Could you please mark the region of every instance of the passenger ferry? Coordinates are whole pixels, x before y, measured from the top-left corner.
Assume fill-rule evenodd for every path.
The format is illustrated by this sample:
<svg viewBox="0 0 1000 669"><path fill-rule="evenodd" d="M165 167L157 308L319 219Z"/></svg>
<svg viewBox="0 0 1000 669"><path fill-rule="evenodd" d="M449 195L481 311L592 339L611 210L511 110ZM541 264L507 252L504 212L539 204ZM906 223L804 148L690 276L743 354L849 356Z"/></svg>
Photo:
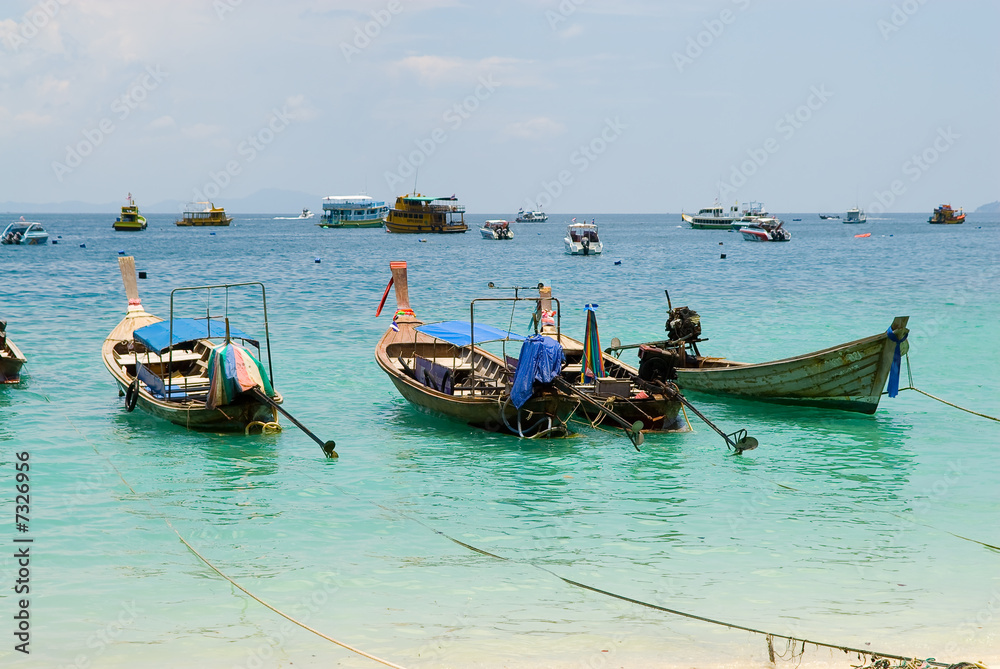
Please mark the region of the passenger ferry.
<svg viewBox="0 0 1000 669"><path fill-rule="evenodd" d="M216 207L210 202L196 202L189 204L183 214L182 219L175 222L177 226L229 226L233 219L226 215L224 208Z"/></svg>
<svg viewBox="0 0 1000 669"><path fill-rule="evenodd" d="M383 201L377 201L366 195L353 195L351 196L331 196L323 198L323 213L321 222L315 224L323 228L368 228L383 227L389 209Z"/></svg>
<svg viewBox="0 0 1000 669"><path fill-rule="evenodd" d="M127 195L127 204L122 206L120 215L113 224L113 229L117 231L139 231L147 229L147 221L140 213L130 193Z"/></svg>
<svg viewBox="0 0 1000 669"><path fill-rule="evenodd" d="M548 216L541 211L529 211L525 212L523 208L519 210L515 219L518 222L544 222L548 220Z"/></svg>
<svg viewBox="0 0 1000 669"><path fill-rule="evenodd" d="M692 229L731 229L734 223L741 223L744 215L740 213L737 205L732 206L727 213L724 207L716 201L711 207L700 209L698 213L693 215L682 213L682 219L691 225Z"/></svg>
<svg viewBox="0 0 1000 669"><path fill-rule="evenodd" d="M465 206L457 204L457 196L443 197L429 197L418 194L398 196L394 207L389 210L385 225L387 232L402 233L459 233L466 232L468 228L464 221Z"/></svg>
<svg viewBox="0 0 1000 669"><path fill-rule="evenodd" d="M842 222L846 224L861 224L866 222L867 218L865 212L857 207L848 209Z"/></svg>

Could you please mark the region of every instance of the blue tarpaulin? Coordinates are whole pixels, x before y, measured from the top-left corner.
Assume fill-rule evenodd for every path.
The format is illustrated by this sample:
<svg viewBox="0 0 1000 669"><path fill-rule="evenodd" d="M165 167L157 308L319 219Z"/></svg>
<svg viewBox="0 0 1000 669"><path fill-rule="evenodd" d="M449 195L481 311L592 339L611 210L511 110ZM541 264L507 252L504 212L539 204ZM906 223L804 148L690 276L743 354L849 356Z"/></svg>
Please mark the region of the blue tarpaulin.
<svg viewBox="0 0 1000 669"><path fill-rule="evenodd" d="M135 340L143 344L147 349L159 353L163 353L173 346L183 343L211 337L225 337L225 321L221 319L214 319L210 321L203 319L185 319L173 319L171 342L171 321L161 321L135 330L133 334ZM257 346L257 342L251 337L234 328L230 327L230 337L245 340Z"/></svg>
<svg viewBox="0 0 1000 669"><path fill-rule="evenodd" d="M543 383L550 383L559 375L565 360L565 356L562 346L553 338L536 334L525 339L522 345L518 364L511 390L511 399L514 405L519 409L530 399L533 393L533 383L537 381Z"/></svg>
<svg viewBox="0 0 1000 669"><path fill-rule="evenodd" d="M448 321L417 326L417 331L458 346L466 346L488 342L509 339L520 341L524 340L524 336L487 325L476 324L473 334L471 322L463 321Z"/></svg>

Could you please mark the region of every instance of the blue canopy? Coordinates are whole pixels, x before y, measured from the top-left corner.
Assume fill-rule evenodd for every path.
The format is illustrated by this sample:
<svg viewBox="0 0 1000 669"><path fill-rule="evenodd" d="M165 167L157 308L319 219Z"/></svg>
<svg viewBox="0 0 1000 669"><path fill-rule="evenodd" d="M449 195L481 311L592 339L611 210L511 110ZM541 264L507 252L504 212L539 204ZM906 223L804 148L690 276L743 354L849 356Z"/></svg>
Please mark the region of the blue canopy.
<svg viewBox="0 0 1000 669"><path fill-rule="evenodd" d="M458 346L463 346L507 339L521 341L525 339L522 335L503 330L487 325L476 324L473 337L472 324L467 321L448 321L417 326L417 331Z"/></svg>
<svg viewBox="0 0 1000 669"><path fill-rule="evenodd" d="M560 373L562 366L565 361L565 354L560 343L550 337L537 334L525 339L521 349L519 360L510 395L513 404L519 409L533 396L533 385L535 381L546 384L551 383Z"/></svg>
<svg viewBox="0 0 1000 669"><path fill-rule="evenodd" d="M171 321L161 321L135 330L133 334L135 340L141 343L148 349L159 353L163 353L173 346L183 343L211 337L221 338L225 336L225 319L185 319L173 319L172 341L170 337ZM245 340L256 346L260 345L253 338L230 326L230 337Z"/></svg>

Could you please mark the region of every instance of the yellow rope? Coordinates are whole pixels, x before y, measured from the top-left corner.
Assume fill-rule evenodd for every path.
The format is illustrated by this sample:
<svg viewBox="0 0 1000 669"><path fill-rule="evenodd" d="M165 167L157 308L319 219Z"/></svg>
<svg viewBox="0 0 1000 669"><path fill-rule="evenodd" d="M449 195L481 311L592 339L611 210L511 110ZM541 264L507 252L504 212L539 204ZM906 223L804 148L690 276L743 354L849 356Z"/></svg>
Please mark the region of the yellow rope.
<svg viewBox="0 0 1000 669"><path fill-rule="evenodd" d="M144 500L155 515L159 516L185 546L200 560L229 583L265 607L298 626L336 645L366 658L395 669L405 669L404 667L368 653L327 635L313 628L285 613L252 593L223 572L202 555L189 543L184 538L165 515L156 510L148 500ZM110 459L100 451L72 421L64 414L68 424L90 445L94 452L103 458L119 477L122 482L135 497L140 498L140 496Z"/></svg>

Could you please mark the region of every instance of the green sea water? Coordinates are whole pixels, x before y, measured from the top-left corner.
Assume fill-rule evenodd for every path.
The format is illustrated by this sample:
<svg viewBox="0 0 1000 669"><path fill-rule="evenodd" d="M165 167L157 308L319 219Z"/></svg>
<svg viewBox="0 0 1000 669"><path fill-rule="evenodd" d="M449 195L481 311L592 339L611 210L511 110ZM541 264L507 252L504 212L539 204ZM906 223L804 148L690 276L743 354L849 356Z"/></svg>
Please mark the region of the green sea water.
<svg viewBox="0 0 1000 669"><path fill-rule="evenodd" d="M996 326L1000 319L1000 225L995 216L970 214L964 226L929 226L924 215L889 215L856 227L802 213L783 216L794 236L789 244L752 244L735 233L689 230L676 215L595 215L606 247L602 257L567 257L561 245L569 215L540 224L515 224L513 242L483 241L475 230L456 236L389 235L380 230L332 230L266 216L237 216L232 228L177 229L171 215L153 215L143 233L114 233L109 215L38 215L58 245L0 248L0 313L29 361L22 384L0 388L0 486L4 521L0 539L0 663L13 667L366 667L379 665L288 622L216 574L179 539L253 594L325 635L405 667L564 667L763 666L769 662L765 638L628 603L567 584L559 576L656 605L778 634L941 661L1000 660L1000 552L976 542L1000 546L1000 425L909 391L883 401L875 416L690 396L701 411L728 431L746 428L762 445L738 457L692 415L692 433L649 435L638 454L620 434L579 425L573 438L536 441L489 433L420 412L402 399L374 362L374 348L390 317L373 317L394 260L408 260L411 304L423 321L467 318L470 299L498 295L486 286L553 285L565 332L582 339L586 304L597 302L602 344L660 339L669 289L673 306L688 305L703 317L703 353L754 362L799 354L884 331L895 315L909 316L913 385L961 406L1000 417ZM274 382L288 410L320 437L337 441L340 459L332 461L286 420L282 434L245 436L192 432L135 411L129 414L99 356L103 339L123 317L126 303L117 264L119 254L135 255L143 306L166 317L172 288L254 280L266 284ZM29 530L15 529L15 461L26 452L31 466ZM20 599L30 601L30 655L15 651ZM846 667L858 658L808 647L802 663ZM15 594L20 566L13 554L30 537L29 594ZM529 313L494 311L485 320L525 331ZM262 319L234 296L240 329L260 333ZM194 299L181 305L197 316L205 309ZM506 559L474 552L452 538Z"/></svg>

